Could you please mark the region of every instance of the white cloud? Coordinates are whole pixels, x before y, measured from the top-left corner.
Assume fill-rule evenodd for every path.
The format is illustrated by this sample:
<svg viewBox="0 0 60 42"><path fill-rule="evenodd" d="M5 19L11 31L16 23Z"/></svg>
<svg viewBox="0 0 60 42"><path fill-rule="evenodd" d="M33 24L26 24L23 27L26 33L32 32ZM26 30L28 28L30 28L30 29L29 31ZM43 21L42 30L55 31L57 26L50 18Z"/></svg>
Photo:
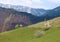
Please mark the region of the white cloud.
<svg viewBox="0 0 60 42"><path fill-rule="evenodd" d="M32 7L33 4L35 5L35 4L40 4L41 3L41 0L22 0L22 1L20 1L20 5L29 6ZM34 3L36 3L34 4Z"/></svg>
<svg viewBox="0 0 60 42"><path fill-rule="evenodd" d="M31 0L36 3L41 3L43 1L39 0Z"/></svg>
<svg viewBox="0 0 60 42"><path fill-rule="evenodd" d="M17 5L21 5L30 7L37 8L46 8L44 9L52 8L54 6L54 7L60 4L60 0L45 0L47 1L43 0L0 0L0 3L7 4ZM52 4L53 6L51 6ZM50 6L50 4L51 4L51 5Z"/></svg>
<svg viewBox="0 0 60 42"><path fill-rule="evenodd" d="M32 7L31 6L31 1L29 0L23 0L22 1L21 0L19 4L21 5L28 6Z"/></svg>
<svg viewBox="0 0 60 42"><path fill-rule="evenodd" d="M29 6L31 6L31 0L0 0L0 3L7 4L18 5Z"/></svg>
<svg viewBox="0 0 60 42"><path fill-rule="evenodd" d="M36 3L34 4L37 4L41 3L41 0L0 0L0 3L8 4L19 5L27 6L31 7L32 5L32 4Z"/></svg>
<svg viewBox="0 0 60 42"><path fill-rule="evenodd" d="M0 0L0 3L7 4L14 4L18 2L14 0L13 0Z"/></svg>
<svg viewBox="0 0 60 42"><path fill-rule="evenodd" d="M54 3L60 3L60 0L47 0Z"/></svg>

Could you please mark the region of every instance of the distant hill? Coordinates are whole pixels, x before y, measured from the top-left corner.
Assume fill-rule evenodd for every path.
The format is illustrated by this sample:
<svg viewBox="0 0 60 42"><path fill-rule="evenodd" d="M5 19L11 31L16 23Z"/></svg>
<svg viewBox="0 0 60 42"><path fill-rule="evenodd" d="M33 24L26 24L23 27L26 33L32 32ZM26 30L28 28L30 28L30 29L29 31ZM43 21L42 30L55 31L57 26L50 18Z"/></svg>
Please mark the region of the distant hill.
<svg viewBox="0 0 60 42"><path fill-rule="evenodd" d="M23 24L21 25L26 26L37 23L38 22L40 22L40 17L35 16L29 13L23 12L19 12L13 9L4 8L0 7L0 31L4 30L2 31L4 31L12 29L14 29L14 26L17 24Z"/></svg>
<svg viewBox="0 0 60 42"><path fill-rule="evenodd" d="M42 16L45 17L47 19L55 18L56 17L60 17L60 7L57 7L51 10L49 10Z"/></svg>
<svg viewBox="0 0 60 42"><path fill-rule="evenodd" d="M34 34L37 30L42 30L40 29L43 25L40 24L44 24L46 22L38 23L39 24L33 25L29 27L21 28L20 29L12 30L12 31L4 32L4 33L0 33L0 42L60 42L60 28L57 27L56 26L60 26L60 17L51 20L49 20L52 24L54 27L51 27L51 29L45 32L46 34L41 37L38 37L38 38L34 36ZM40 27L39 29L38 26ZM34 26L33 28L32 26ZM41 27L40 26L41 26ZM55 27L55 28L54 27Z"/></svg>

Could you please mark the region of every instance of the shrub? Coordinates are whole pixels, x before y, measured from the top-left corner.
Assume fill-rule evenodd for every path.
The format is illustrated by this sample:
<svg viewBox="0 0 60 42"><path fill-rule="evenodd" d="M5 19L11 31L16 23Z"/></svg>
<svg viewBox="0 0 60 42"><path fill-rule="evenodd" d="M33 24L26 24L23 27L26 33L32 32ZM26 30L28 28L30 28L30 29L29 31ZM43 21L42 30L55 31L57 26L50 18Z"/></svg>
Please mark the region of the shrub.
<svg viewBox="0 0 60 42"><path fill-rule="evenodd" d="M15 26L15 30L16 29L20 27L19 24L16 24Z"/></svg>
<svg viewBox="0 0 60 42"><path fill-rule="evenodd" d="M36 37L40 37L44 35L45 33L45 32L38 30L34 33L35 38Z"/></svg>

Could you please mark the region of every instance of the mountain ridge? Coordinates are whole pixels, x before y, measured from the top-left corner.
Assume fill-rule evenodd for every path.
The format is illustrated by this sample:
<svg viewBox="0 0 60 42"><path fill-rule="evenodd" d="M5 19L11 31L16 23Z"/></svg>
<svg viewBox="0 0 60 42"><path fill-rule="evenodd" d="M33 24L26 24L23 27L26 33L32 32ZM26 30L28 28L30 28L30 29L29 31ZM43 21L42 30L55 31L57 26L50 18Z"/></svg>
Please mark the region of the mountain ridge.
<svg viewBox="0 0 60 42"><path fill-rule="evenodd" d="M27 26L33 24L34 24L41 21L39 18L41 18L36 16L35 16L29 13L23 12L19 12L12 9L8 9L0 7L0 22L1 20L0 25L0 31L3 30L2 31L14 29L14 26L17 24L23 24L23 26ZM6 29L4 30L1 29L4 28ZM12 18L11 16L12 14Z"/></svg>
<svg viewBox="0 0 60 42"><path fill-rule="evenodd" d="M44 13L45 14L40 16L34 15L33 15L30 13L24 12L20 12L13 9L0 7L0 31L1 31L3 27L8 28L5 30L10 30L15 29L15 25L17 24L21 25L19 24L23 24L23 27L26 26L34 24L40 22L47 20L54 19L52 18L60 17L60 10L59 12L60 8L59 10L60 6L59 8L54 8L56 9L49 10ZM10 21L7 22L5 26L3 26L5 22L5 19L9 20L8 19L11 14L14 16L12 17L11 17ZM3 31L5 31L4 29ZM43 13L43 12L42 11L42 13Z"/></svg>
<svg viewBox="0 0 60 42"><path fill-rule="evenodd" d="M32 15L39 16L43 15L43 13L45 13L46 11L45 9L39 9L39 8L36 8L36 9L35 8L27 7L26 6L21 6L21 5L9 5L9 4L2 4L0 3L0 7L3 7L3 8L10 8L10 9L13 9L21 12L27 12L27 13L31 13ZM31 11L29 12L29 11ZM42 13L42 12L44 12Z"/></svg>

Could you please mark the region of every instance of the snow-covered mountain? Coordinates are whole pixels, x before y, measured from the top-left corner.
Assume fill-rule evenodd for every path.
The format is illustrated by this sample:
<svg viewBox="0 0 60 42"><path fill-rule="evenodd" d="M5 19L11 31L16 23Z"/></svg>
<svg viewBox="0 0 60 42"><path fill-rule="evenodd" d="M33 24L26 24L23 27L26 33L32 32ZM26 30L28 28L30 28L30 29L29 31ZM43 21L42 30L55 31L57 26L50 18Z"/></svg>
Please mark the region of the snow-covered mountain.
<svg viewBox="0 0 60 42"><path fill-rule="evenodd" d="M47 10L41 9L37 9L24 6L16 5L2 4L0 2L0 7L9 8L22 12L25 12L30 13L34 15L39 16L43 15L46 11Z"/></svg>

